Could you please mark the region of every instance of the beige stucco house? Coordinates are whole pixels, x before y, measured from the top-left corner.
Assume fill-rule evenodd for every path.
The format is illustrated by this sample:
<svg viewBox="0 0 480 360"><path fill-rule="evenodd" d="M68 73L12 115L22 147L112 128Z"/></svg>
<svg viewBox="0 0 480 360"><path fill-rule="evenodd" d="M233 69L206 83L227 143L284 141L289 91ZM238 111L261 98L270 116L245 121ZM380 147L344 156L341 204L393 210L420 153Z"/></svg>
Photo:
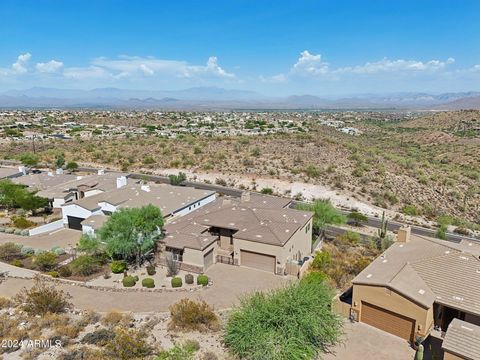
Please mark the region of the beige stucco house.
<svg viewBox="0 0 480 360"><path fill-rule="evenodd" d="M190 271L203 272L212 264L218 262L249 267L278 274L286 274L287 264L299 261L311 254L312 224L312 213L288 208L291 200L282 198L256 194L246 194L240 199L229 199L221 198L177 220L170 221L165 227L166 235L164 240L166 253L171 255L181 263L181 267Z"/></svg>
<svg viewBox="0 0 480 360"><path fill-rule="evenodd" d="M480 324L480 245L468 242L456 243L416 236L410 236L401 230L399 236L399 240L361 272L353 281L353 290L351 306L351 315L354 319L371 325L403 338L411 343L418 337L425 338L433 332L438 333L440 337L444 336L454 318L473 324Z"/></svg>

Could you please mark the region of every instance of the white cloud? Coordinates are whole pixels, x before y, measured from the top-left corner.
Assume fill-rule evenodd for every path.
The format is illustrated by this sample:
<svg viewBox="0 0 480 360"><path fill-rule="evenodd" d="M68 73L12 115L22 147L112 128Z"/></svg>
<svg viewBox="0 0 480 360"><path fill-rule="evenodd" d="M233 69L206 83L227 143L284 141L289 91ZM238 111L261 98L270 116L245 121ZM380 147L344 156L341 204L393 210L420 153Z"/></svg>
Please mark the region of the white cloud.
<svg viewBox="0 0 480 360"><path fill-rule="evenodd" d="M213 56L208 59L206 65L191 65L184 61L159 59L152 57L143 58L139 57L122 56L117 59L98 58L92 61L92 65L99 67L111 72L114 77L152 76L157 75L165 75L183 78L202 77L235 78L235 75L226 71L218 65L218 59Z"/></svg>
<svg viewBox="0 0 480 360"><path fill-rule="evenodd" d="M449 57L446 61L432 60L425 62L414 60L402 60L404 59L390 60L386 58L376 62L368 62L365 64L352 67L346 67L335 70L335 72L340 73L369 74L391 72L389 73L396 72L404 73L435 72L444 69L449 65L455 62L455 59Z"/></svg>
<svg viewBox="0 0 480 360"><path fill-rule="evenodd" d="M22 74L27 72L28 71L26 66L31 57L31 53L24 53L26 54L22 54L17 57L17 61L11 65L11 69L13 73L18 74Z"/></svg>
<svg viewBox="0 0 480 360"><path fill-rule="evenodd" d="M294 74L305 75L311 75L315 76L322 75L329 73L329 63L322 61L322 58L320 54L316 55L312 54L307 50L306 50L301 53L299 58L290 71L290 72Z"/></svg>
<svg viewBox="0 0 480 360"><path fill-rule="evenodd" d="M50 60L50 61L43 63L37 63L36 66L37 71L41 72L42 73L54 73L58 71L63 67L63 63L59 61L54 60Z"/></svg>
<svg viewBox="0 0 480 360"><path fill-rule="evenodd" d="M100 67L96 66L90 66L85 68L79 67L65 68L63 74L66 78L79 80L90 79L107 79L113 77L111 73Z"/></svg>

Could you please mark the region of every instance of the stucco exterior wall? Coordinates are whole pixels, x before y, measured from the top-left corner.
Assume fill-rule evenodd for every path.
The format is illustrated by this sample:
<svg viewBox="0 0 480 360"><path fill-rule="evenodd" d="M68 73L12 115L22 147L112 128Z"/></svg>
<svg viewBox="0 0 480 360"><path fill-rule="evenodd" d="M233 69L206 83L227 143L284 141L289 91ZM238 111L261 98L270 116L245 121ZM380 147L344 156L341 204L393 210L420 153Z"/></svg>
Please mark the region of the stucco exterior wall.
<svg viewBox="0 0 480 360"><path fill-rule="evenodd" d="M174 216L177 217L183 216L209 203L214 201L216 197L215 193L203 199L189 205L183 208L178 210L173 213Z"/></svg>
<svg viewBox="0 0 480 360"><path fill-rule="evenodd" d="M204 266L204 255L208 253L210 250L216 246L216 243L213 243L202 251L194 249L189 248L185 248L184 250L183 257L183 262L189 264L201 267L203 268ZM214 251L214 261L215 259L215 249Z"/></svg>
<svg viewBox="0 0 480 360"><path fill-rule="evenodd" d="M284 246L284 252L282 260L283 264L287 262L289 259L294 260L300 260L307 256L311 254L312 232L312 218L305 226L298 230Z"/></svg>
<svg viewBox="0 0 480 360"><path fill-rule="evenodd" d="M361 310L361 305L362 301L372 304L385 309L402 315L415 320L415 334L424 337L433 325L433 306L427 309L415 303L409 299L394 291L381 286L353 285L353 295L352 308L358 311L359 315L358 319L362 321Z"/></svg>
<svg viewBox="0 0 480 360"><path fill-rule="evenodd" d="M75 204L70 204L62 207L62 216L63 222L66 226L68 224L68 220L67 216L71 216L85 219L91 216L92 212L82 207Z"/></svg>

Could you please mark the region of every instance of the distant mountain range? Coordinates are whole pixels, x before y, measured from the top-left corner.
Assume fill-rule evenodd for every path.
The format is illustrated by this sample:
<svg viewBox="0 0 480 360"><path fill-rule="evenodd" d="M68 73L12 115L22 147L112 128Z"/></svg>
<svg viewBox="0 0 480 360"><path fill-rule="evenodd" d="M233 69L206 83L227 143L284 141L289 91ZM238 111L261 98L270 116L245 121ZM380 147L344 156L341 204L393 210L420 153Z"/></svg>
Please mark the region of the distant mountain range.
<svg viewBox="0 0 480 360"><path fill-rule="evenodd" d="M270 97L251 91L228 89L213 87L198 87L181 90L163 91L137 90L130 90L114 88L100 88L88 90L45 88L36 87L24 90L11 90L0 93L0 108L113 108L130 109L215 110L248 109L409 109L413 110L430 109L434 110L451 109L480 109L480 92L465 92L436 94L422 93L400 93L380 95L376 94L363 94L340 98L325 98L312 95L294 95L287 97Z"/></svg>

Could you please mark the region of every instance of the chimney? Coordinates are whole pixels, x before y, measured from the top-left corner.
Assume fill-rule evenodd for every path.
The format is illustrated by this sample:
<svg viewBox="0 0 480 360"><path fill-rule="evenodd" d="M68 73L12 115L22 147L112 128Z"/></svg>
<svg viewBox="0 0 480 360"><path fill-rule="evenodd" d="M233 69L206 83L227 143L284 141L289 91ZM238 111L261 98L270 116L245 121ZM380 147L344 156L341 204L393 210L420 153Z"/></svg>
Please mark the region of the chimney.
<svg viewBox="0 0 480 360"><path fill-rule="evenodd" d="M26 175L27 171L26 173L26 167L24 166L19 166L18 169L18 171L24 175Z"/></svg>
<svg viewBox="0 0 480 360"><path fill-rule="evenodd" d="M105 170L104 169L100 169L97 171L97 175L104 175L105 174Z"/></svg>
<svg viewBox="0 0 480 360"><path fill-rule="evenodd" d="M249 202L250 200L250 192L248 191L244 191L243 193L242 191L241 198L241 202Z"/></svg>
<svg viewBox="0 0 480 360"><path fill-rule="evenodd" d="M125 176L121 176L116 179L117 190L119 188L121 188L127 185L127 178Z"/></svg>
<svg viewBox="0 0 480 360"><path fill-rule="evenodd" d="M58 175L62 175L64 172L63 168L57 168L56 170L56 174Z"/></svg>
<svg viewBox="0 0 480 360"><path fill-rule="evenodd" d="M403 226L398 230L397 237L397 242L404 243L406 243L410 241L411 227L409 226Z"/></svg>

